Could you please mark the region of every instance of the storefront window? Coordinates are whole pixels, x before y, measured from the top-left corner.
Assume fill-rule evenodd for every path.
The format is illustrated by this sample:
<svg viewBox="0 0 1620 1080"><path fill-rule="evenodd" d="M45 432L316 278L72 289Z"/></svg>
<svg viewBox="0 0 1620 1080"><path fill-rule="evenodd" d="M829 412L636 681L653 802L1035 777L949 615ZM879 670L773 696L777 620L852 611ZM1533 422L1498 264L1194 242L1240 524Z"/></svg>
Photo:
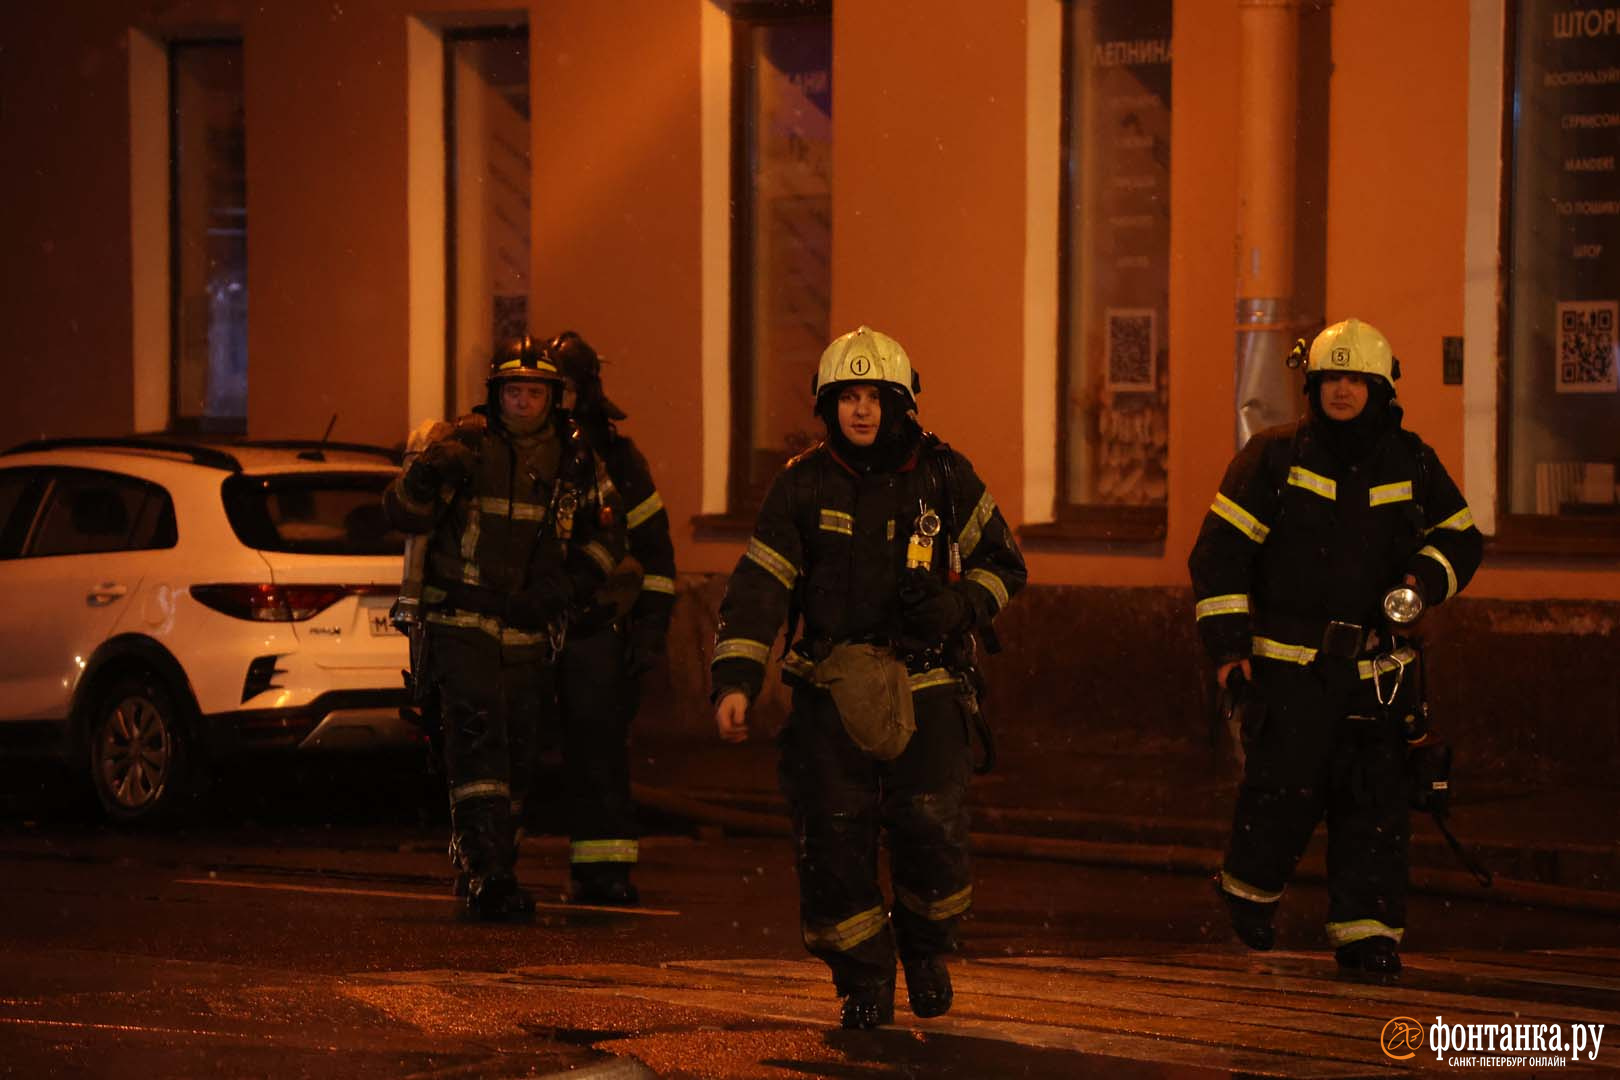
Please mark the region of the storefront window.
<svg viewBox="0 0 1620 1080"><path fill-rule="evenodd" d="M788 457L816 442L820 428L809 412L807 379L829 339L831 271L832 24L827 4L734 4L733 81L732 397L733 433L729 510L745 514L762 500L764 489Z"/></svg>
<svg viewBox="0 0 1620 1080"><path fill-rule="evenodd" d="M1565 0L1527 0L1512 7L1511 104L1507 226L1504 237L1507 293L1501 504L1511 533L1514 521L1542 531L1601 531L1620 539L1620 380L1617 376L1616 320L1620 305L1620 191L1615 164L1620 153L1620 65L1613 28L1602 21L1614 12Z"/></svg>
<svg viewBox="0 0 1620 1080"><path fill-rule="evenodd" d="M527 26L458 31L446 36L448 228L447 400L458 415L483 401L490 357L497 341L529 331L531 184L529 47Z"/></svg>
<svg viewBox="0 0 1620 1080"><path fill-rule="evenodd" d="M1096 524L1099 538L1148 539L1163 535L1168 483L1169 362L1168 353L1172 0L1077 0L1065 8L1064 93L1064 173L1062 180L1060 279L1060 430L1058 520Z"/></svg>
<svg viewBox="0 0 1620 1080"><path fill-rule="evenodd" d="M171 219L173 380L172 425L178 429L237 432L245 430L247 409L247 219L245 181L245 138L242 45L239 41L178 42L170 47L171 200L174 210Z"/></svg>

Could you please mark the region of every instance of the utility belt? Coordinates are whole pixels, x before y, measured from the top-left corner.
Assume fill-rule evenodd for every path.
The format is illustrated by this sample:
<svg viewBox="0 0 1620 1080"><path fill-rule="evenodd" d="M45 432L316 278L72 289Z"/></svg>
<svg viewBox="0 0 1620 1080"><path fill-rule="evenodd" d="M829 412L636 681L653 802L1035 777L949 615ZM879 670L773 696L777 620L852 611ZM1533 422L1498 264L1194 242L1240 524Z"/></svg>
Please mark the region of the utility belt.
<svg viewBox="0 0 1620 1080"><path fill-rule="evenodd" d="M464 583L433 581L427 587L445 593L444 600L427 605L431 609L454 609L506 620L510 610L510 592L486 586Z"/></svg>
<svg viewBox="0 0 1620 1080"><path fill-rule="evenodd" d="M1382 643L1377 628L1336 620L1266 613L1256 615L1254 632L1258 635L1312 651L1318 655L1348 660L1354 660L1376 653Z"/></svg>
<svg viewBox="0 0 1620 1080"><path fill-rule="evenodd" d="M455 582L432 581L427 584L427 589L444 594L443 598L423 605L428 613L427 622L458 625L470 615L494 622L480 626L487 633L494 635L507 645L539 645L546 663L555 660L564 647L570 627L568 618L561 614L548 621L545 626L513 626L513 596L506 591L483 585ZM444 618L434 618L435 613L463 613Z"/></svg>

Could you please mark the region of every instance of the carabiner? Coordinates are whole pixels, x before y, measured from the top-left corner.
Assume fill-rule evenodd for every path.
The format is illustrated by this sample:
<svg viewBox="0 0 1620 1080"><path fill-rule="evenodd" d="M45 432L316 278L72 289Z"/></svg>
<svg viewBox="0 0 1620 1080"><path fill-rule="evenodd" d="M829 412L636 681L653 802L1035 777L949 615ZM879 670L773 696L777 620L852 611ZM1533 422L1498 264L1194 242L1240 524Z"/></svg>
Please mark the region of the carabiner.
<svg viewBox="0 0 1620 1080"><path fill-rule="evenodd" d="M1394 703L1404 677L1404 670L1409 661L1391 651L1374 657L1372 661L1372 679L1374 686L1376 699L1380 705L1386 707ZM1388 670L1394 670L1395 678L1386 699L1383 689L1382 675ZM1383 666L1386 661L1394 665L1392 669Z"/></svg>

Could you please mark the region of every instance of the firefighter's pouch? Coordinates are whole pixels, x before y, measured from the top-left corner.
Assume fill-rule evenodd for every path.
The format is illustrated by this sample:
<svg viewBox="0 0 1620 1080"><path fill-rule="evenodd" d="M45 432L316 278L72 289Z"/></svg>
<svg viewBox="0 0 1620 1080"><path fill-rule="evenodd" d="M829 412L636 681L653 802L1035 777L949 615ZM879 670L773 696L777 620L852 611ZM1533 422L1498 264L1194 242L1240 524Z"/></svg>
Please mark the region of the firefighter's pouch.
<svg viewBox="0 0 1620 1080"><path fill-rule="evenodd" d="M907 668L889 648L870 644L843 643L833 646L827 657L816 664L812 674L813 682L829 691L849 738L864 752L877 760L893 760L903 752L915 730L915 718Z"/></svg>
<svg viewBox="0 0 1620 1080"><path fill-rule="evenodd" d="M1452 747L1447 743L1431 737L1409 748L1408 755L1409 798L1412 809L1444 817L1449 809Z"/></svg>

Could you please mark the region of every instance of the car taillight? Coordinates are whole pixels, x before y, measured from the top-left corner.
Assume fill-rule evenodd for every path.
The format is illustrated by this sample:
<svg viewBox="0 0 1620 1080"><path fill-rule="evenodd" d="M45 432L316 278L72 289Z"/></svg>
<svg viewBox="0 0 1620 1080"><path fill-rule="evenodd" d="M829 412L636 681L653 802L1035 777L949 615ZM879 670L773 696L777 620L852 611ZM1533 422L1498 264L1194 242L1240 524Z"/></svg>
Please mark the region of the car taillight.
<svg viewBox="0 0 1620 1080"><path fill-rule="evenodd" d="M230 616L246 620L280 622L304 621L313 617L354 592L369 592L370 586L324 585L280 585L258 583L194 585L190 587L190 594L202 604Z"/></svg>

